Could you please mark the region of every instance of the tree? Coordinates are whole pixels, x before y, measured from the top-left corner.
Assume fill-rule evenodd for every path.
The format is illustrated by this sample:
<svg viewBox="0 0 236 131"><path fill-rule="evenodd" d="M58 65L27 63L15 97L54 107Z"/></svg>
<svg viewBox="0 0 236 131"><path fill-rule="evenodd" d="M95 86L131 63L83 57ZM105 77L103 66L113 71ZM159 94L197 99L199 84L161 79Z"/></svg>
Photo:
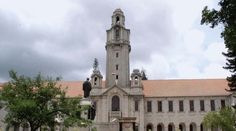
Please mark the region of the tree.
<svg viewBox="0 0 236 131"><path fill-rule="evenodd" d="M27 77L22 75L20 77L15 71L10 71L9 74L11 79L8 83L4 85L1 91L0 96L1 101L3 101L3 105L5 109L8 113L5 117L5 122L9 125L15 125L19 126L30 125L31 131L35 131L41 127L50 127L53 129L56 124L63 123L66 127L73 126L86 126L91 122L80 117L80 113L85 107L80 107L80 98L66 98L65 95L66 91L62 90L61 86L56 83L60 80L58 78L55 80L51 78L44 78L39 74L34 78Z"/></svg>
<svg viewBox="0 0 236 131"><path fill-rule="evenodd" d="M227 48L227 52L222 54L225 56L226 56L227 60L226 66L223 68L228 70L232 73L231 76L227 77L228 84L230 88L231 91L236 91L236 0L220 0L218 4L220 7L220 9L219 10L213 9L209 10L207 6L203 9L202 13L202 17L201 24L210 24L210 27L213 28L220 24L223 25L223 31L221 32L221 36L224 40L225 46Z"/></svg>
<svg viewBox="0 0 236 131"><path fill-rule="evenodd" d="M235 128L236 114L235 110L230 107L224 107L226 108L221 108L221 110L216 112L209 112L204 118L203 122L206 127L211 128L213 127L214 128L220 127L223 131L235 131Z"/></svg>

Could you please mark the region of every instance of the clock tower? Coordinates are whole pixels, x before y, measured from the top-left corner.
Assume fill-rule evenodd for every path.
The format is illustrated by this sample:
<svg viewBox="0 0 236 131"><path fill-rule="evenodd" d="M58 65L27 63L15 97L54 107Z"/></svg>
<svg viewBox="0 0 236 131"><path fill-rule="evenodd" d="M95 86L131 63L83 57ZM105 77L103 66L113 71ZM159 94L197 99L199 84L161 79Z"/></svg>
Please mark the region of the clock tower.
<svg viewBox="0 0 236 131"><path fill-rule="evenodd" d="M112 18L112 22L111 27L108 31L107 29L107 33L106 52L106 88L111 87L114 85L116 85L122 88L130 87L130 78L129 80L130 75L129 58L129 54L131 50L130 42L129 40L130 30L125 28L125 17L122 10L120 9L116 9L113 13Z"/></svg>

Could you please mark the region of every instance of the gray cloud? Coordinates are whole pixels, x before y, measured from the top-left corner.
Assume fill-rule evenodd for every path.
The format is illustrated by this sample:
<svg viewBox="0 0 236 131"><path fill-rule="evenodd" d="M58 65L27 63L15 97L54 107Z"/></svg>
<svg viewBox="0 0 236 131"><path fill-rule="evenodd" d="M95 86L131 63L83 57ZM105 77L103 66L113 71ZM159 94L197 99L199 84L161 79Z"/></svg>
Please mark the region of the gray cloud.
<svg viewBox="0 0 236 131"><path fill-rule="evenodd" d="M158 53L166 54L166 50L174 44L173 42L175 30L171 21L172 10L169 9L167 5L159 2L147 2L127 4L125 1L121 2L113 1L114 2L102 1L97 2L94 0L89 1L72 1L84 9L81 10L77 9L68 10L68 14L63 22L64 23L60 29L53 30L53 27L40 27L32 26L28 27L19 19L17 15L4 11L0 11L0 76L0 80L8 80L8 71L13 69L22 74L32 76L39 72L43 74L56 77L57 76L62 76L64 80L83 80L91 74L87 72L91 69L94 57L98 58L102 72L105 74L105 51L106 29L110 29L112 12L117 8L122 8L126 17L126 27L131 29L131 44L132 48L131 55L131 64L140 61L148 64L151 60L151 54Z"/></svg>

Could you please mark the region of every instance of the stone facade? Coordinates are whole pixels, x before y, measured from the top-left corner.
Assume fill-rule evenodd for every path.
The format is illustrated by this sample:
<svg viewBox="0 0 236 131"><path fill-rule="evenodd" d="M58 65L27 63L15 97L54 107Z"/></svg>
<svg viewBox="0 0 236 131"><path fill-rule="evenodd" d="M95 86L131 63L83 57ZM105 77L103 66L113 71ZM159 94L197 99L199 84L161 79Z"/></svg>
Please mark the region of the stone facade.
<svg viewBox="0 0 236 131"><path fill-rule="evenodd" d="M230 93L224 90L228 88L226 80L222 79L188 80L149 80L141 81L142 77L141 73L138 69L134 69L130 76L129 55L131 51L131 47L129 39L130 30L125 28L125 16L121 9L116 9L113 13L111 27L107 32L107 40L105 45L106 49L106 80L102 81L103 77L98 68L94 68L91 77L92 90L90 94L90 98L95 106L96 110L96 115L93 127L97 127L97 131L120 131L120 125L124 131L128 131L133 129L132 126L134 126L136 131L208 131L202 125L203 117L210 111L218 110L224 106L229 106L235 103L235 99ZM67 97L75 97L82 94L82 82L61 82L62 87L68 87ZM88 131L90 128L77 128L75 127L67 129L72 131L76 130L83 131ZM0 112L1 121L6 113L3 109ZM0 127L4 130L6 125L0 122ZM123 122L122 127L119 122ZM24 130L21 127L20 130Z"/></svg>
<svg viewBox="0 0 236 131"><path fill-rule="evenodd" d="M203 117L209 112L211 111L214 105L214 110L218 110L223 106L230 105L232 96L223 89L223 95L212 92L203 96L196 93L184 96L175 95L157 96L159 95L148 96L145 92L147 85L142 83L140 70L134 69L131 75L129 73L129 54L131 50L129 39L130 30L125 28L125 18L124 13L119 9L117 9L113 12L111 28L107 31L106 54L106 77L105 86L100 85L99 88L92 88L91 97L96 106L96 112L95 125L99 131L119 131L119 128L113 128L114 126L119 127L119 119L126 118L135 118L135 131L179 131L177 130L185 131L206 131L202 124ZM173 111L169 111L169 100L173 107ZM180 111L180 102L183 106ZM158 106L158 102L161 103L161 107ZM176 90L169 90L174 92ZM125 130L125 127L121 128ZM154 84L154 86L159 86ZM161 110L157 108L161 108Z"/></svg>

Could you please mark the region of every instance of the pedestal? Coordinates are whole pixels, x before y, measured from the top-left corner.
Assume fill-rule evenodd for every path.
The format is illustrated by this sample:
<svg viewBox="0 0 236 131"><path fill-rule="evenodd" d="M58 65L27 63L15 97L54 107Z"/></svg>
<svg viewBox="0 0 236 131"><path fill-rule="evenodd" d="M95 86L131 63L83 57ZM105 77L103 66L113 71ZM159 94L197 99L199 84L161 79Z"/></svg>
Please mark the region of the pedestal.
<svg viewBox="0 0 236 131"><path fill-rule="evenodd" d="M123 117L119 119L119 123L120 127L119 125L120 131L134 131L135 129L135 123L136 117Z"/></svg>
<svg viewBox="0 0 236 131"><path fill-rule="evenodd" d="M91 106L92 104L92 102L90 98L82 98L80 101L80 105L83 106ZM89 114L88 110L85 110L81 112L81 117L85 119L88 119L88 112Z"/></svg>

